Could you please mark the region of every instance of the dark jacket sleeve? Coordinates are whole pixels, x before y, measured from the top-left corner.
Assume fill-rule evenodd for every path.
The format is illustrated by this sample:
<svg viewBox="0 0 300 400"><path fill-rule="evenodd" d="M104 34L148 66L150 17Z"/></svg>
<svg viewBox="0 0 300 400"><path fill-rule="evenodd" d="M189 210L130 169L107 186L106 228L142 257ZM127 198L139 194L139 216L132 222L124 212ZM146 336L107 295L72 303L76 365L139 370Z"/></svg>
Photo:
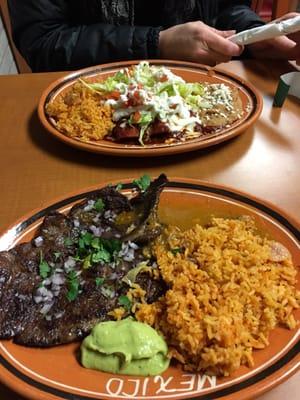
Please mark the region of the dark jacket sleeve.
<svg viewBox="0 0 300 400"><path fill-rule="evenodd" d="M264 23L260 17L253 11L251 9L251 1L228 1L222 0L218 2L219 4L219 11L217 17L215 21L215 27L222 30L228 30L233 29L238 32L255 27L263 25Z"/></svg>
<svg viewBox="0 0 300 400"><path fill-rule="evenodd" d="M157 44L160 28L125 26L116 26L98 23L86 24L74 24L70 15L69 2L62 0L8 0L14 41L17 47L30 66L33 71L48 71L76 69L107 62L137 59L158 58L158 48Z"/></svg>

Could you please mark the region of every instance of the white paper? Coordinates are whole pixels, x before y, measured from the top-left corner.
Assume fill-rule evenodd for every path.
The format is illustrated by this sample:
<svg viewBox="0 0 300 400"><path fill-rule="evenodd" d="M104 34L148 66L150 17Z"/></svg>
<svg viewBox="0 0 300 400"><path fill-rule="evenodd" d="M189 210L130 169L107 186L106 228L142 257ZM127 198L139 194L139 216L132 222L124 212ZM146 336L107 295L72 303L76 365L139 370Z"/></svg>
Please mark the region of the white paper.
<svg viewBox="0 0 300 400"><path fill-rule="evenodd" d="M296 32L300 30L300 16L296 16L296 17L285 20L270 23L263 26L243 31L228 38L233 42L242 45L246 45L260 41L273 38L279 36L288 34Z"/></svg>
<svg viewBox="0 0 300 400"><path fill-rule="evenodd" d="M294 71L296 72L292 72L281 75L281 79L289 86L290 86L289 90L289 94L293 95L298 98L300 98L300 72L298 71Z"/></svg>

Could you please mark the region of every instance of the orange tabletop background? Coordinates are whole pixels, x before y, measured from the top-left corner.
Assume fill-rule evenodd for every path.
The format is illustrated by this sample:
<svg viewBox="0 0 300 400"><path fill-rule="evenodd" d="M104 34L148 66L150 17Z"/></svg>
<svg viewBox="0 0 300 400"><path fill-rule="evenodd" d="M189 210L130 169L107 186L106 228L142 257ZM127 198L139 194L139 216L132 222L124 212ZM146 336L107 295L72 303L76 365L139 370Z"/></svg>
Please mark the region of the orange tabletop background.
<svg viewBox="0 0 300 400"><path fill-rule="evenodd" d="M42 92L49 83L63 75L62 73L28 74L22 75L0 76L0 144L1 148L0 167L1 200L0 215L0 231L4 229L25 213L42 206L52 200L82 188L115 180L137 177L145 173L155 176L164 171L169 177L181 177L194 178L227 185L270 201L300 220L300 170L299 166L300 152L300 101L291 97L287 98L282 108L273 108L272 103L279 76L293 69L289 63L249 61L234 61L221 65L222 68L235 73L254 84L264 97L264 108L260 118L253 127L234 139L211 148L180 155L140 159L136 158L121 158L89 153L69 147L48 134L38 120L36 108ZM258 399L262 400L297 399L296 393L300 391L300 372ZM0 384L0 400L23 400L20 396L13 393Z"/></svg>

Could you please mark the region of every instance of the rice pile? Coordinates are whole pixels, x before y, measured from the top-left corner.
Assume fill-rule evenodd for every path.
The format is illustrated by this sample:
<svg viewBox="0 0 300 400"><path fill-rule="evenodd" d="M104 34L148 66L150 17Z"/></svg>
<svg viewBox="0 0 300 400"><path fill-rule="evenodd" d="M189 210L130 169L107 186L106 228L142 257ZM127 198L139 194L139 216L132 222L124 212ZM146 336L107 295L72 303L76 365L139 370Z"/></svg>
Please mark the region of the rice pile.
<svg viewBox="0 0 300 400"><path fill-rule="evenodd" d="M114 126L112 119L112 111L110 106L104 105L100 94L86 87L81 82L77 82L67 94L58 96L54 101L47 104L46 110L47 114L55 120L57 129L68 136L79 139L86 142L101 140L111 131Z"/></svg>
<svg viewBox="0 0 300 400"><path fill-rule="evenodd" d="M153 246L153 252L156 256L161 275L170 288L160 300L152 304L140 304L136 316L138 320L150 324L163 334L170 348L170 355L185 365L184 369L192 371L204 371L209 374L228 376L241 365L253 366L253 349L261 349L267 346L269 333L276 325L281 324L291 329L295 328L297 324L291 312L300 306L300 294L295 288L297 271L286 248L279 243L263 238L256 233L254 222L249 217L237 219L213 218L209 227L197 225L185 232L175 227L168 227Z"/></svg>

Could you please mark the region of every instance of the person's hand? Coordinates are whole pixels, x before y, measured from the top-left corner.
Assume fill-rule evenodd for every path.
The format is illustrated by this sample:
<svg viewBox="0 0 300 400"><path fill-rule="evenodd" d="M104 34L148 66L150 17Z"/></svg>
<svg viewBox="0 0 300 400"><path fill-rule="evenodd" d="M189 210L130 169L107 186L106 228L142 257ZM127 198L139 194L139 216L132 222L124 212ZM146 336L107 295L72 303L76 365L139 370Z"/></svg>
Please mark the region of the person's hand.
<svg viewBox="0 0 300 400"><path fill-rule="evenodd" d="M232 57L240 55L243 50L243 47L231 42L227 38L235 33L235 31L220 31L209 26L200 21L196 21L174 26L160 32L159 42L160 58L173 59L197 62L210 65L216 65L217 63L229 61Z"/></svg>
<svg viewBox="0 0 300 400"><path fill-rule="evenodd" d="M274 38L251 44L247 46L250 52L254 57L259 58L283 59L290 60L296 60L298 64L300 61L300 31L294 33L287 36L282 36ZM294 17L300 14L296 13L289 13L275 21L277 21Z"/></svg>

